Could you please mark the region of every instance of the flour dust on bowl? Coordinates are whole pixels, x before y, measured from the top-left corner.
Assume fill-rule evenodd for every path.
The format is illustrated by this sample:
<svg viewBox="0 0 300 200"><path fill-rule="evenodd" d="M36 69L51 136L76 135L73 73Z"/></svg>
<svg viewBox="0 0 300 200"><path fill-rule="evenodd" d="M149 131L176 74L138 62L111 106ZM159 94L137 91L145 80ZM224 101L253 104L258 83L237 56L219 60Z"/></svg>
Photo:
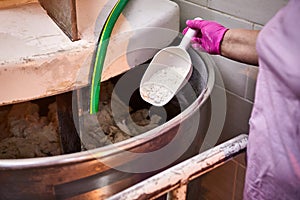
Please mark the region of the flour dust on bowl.
<svg viewBox="0 0 300 200"><path fill-rule="evenodd" d="M5 187L0 188L1 196L5 199L104 199L166 168L197 154L205 136L209 117L209 103L208 99L214 83L213 63L208 55L204 53L197 54L193 49L188 49L193 65L193 71L189 80L174 97L169 103L162 107L153 106L142 100L139 94L139 86L143 75L149 63L137 66L124 74L103 84L103 88L108 88L106 95L101 96L102 100L99 110L103 112L97 116L87 117L84 110L80 112L78 125L81 141L81 151L74 153L45 157L21 159L0 159L0 184ZM79 108L84 107L81 103L85 102L79 96L76 100ZM81 94L84 95L84 89Z"/></svg>

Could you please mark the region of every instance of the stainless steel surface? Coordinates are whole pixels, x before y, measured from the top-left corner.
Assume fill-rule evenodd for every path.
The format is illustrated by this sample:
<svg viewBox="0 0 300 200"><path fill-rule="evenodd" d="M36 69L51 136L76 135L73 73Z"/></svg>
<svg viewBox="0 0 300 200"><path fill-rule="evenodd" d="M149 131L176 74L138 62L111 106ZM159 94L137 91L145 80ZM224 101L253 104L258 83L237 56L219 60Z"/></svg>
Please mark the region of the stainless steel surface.
<svg viewBox="0 0 300 200"><path fill-rule="evenodd" d="M188 105L186 109L172 119L163 124L163 128L159 127L127 140L111 145L87 151L58 156L45 158L41 158L4 160L0 160L0 186L1 199L104 199L138 182L171 166L197 154L206 133L207 125L209 122L209 101L207 101L214 84L214 67L210 58L205 54L198 55L195 51L190 50L190 53L194 67L193 73L190 82L197 95L196 99ZM160 154L159 158L153 157L151 159L143 161L143 154L133 157L127 157L123 150L142 153L153 152L167 145L173 138L177 138L175 144L177 148L170 151L166 151ZM159 166L160 163L179 152L186 148L184 154L164 168L158 168L158 170L141 173L124 172L116 169L133 169L139 167ZM193 139L192 144L186 144L186 140L196 129L197 133ZM200 121L198 111L200 111L201 117ZM109 163L115 166L106 166ZM130 70L139 69L137 67Z"/></svg>

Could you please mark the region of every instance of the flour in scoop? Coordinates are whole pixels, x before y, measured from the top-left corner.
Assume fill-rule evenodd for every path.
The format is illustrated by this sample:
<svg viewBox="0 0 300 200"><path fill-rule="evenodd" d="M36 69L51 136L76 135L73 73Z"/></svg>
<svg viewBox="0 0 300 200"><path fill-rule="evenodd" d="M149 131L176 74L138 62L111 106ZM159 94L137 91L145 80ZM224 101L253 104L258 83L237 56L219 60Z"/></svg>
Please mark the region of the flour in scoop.
<svg viewBox="0 0 300 200"><path fill-rule="evenodd" d="M161 104L165 102L170 100L170 97L174 96L175 93L182 83L182 81L185 77L186 69L182 68L174 67L166 67L166 68L159 70L151 76L151 78L141 86L140 90L143 97L145 99L156 104Z"/></svg>

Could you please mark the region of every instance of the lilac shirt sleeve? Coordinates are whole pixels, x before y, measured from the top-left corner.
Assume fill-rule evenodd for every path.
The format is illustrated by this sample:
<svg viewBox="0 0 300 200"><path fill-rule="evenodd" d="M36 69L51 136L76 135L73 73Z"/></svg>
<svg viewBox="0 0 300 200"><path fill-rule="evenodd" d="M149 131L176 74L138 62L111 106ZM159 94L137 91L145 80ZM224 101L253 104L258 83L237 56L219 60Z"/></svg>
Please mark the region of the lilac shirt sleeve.
<svg viewBox="0 0 300 200"><path fill-rule="evenodd" d="M300 0L290 0L286 7L282 9L268 22L259 35L257 43L257 50L259 57L259 71L254 105L250 122L250 126L249 141L247 151L247 164L246 179L244 191L244 199L261 199L265 200L270 199L300 199Z"/></svg>

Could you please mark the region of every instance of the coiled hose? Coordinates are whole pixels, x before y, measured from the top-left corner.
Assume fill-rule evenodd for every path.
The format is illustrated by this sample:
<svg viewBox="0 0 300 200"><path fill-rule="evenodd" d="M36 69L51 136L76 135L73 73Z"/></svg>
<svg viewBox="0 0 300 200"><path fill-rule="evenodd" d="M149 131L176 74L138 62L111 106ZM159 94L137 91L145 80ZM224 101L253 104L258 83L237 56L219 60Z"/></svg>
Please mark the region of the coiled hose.
<svg viewBox="0 0 300 200"><path fill-rule="evenodd" d="M104 28L100 36L99 43L97 49L94 65L93 72L91 87L90 98L90 114L96 114L98 111L99 104L99 100L101 81L101 77L102 73L108 45L109 43L109 39L111 35L113 28L118 18L125 7L129 0L118 0L118 1L111 12L104 26Z"/></svg>

